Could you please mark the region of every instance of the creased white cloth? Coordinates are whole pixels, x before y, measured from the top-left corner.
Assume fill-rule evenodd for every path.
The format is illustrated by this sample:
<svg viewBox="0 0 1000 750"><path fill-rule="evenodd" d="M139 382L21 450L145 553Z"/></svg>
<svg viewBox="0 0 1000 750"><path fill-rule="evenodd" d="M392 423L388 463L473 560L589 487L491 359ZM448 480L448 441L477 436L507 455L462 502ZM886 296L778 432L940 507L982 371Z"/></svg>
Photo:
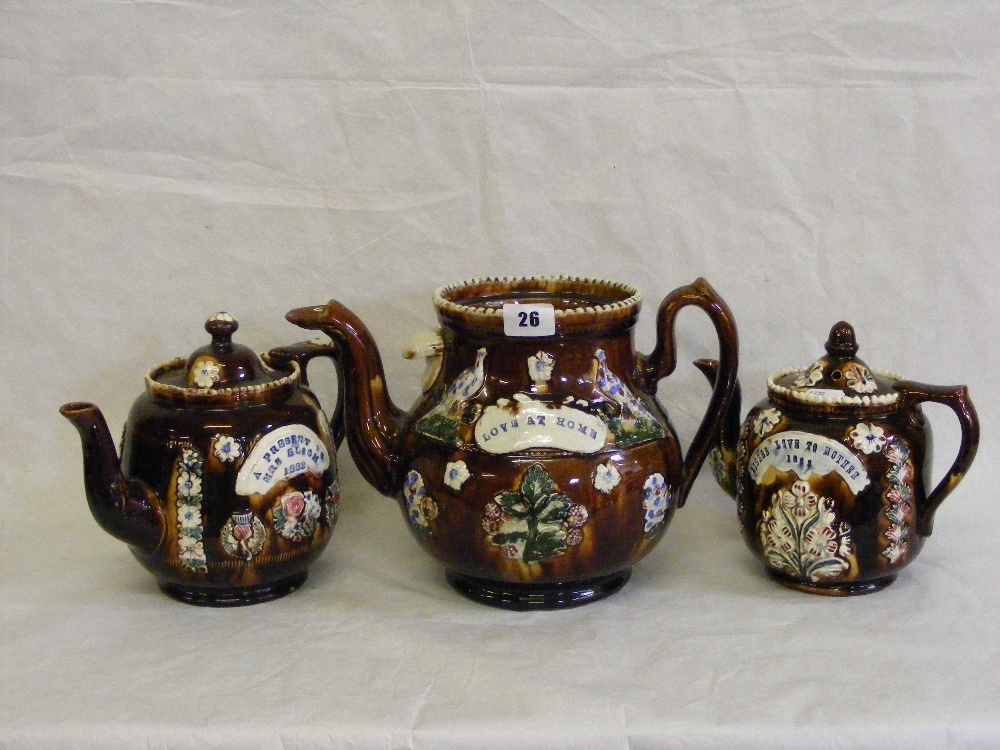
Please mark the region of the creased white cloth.
<svg viewBox="0 0 1000 750"><path fill-rule="evenodd" d="M0 747L7 748L821 748L994 748L1000 745L1000 505L996 502L999 245L1000 7L985 1L596 3L96 2L0 5L0 380L3 390L0 424ZM967 479L945 503L921 556L883 593L843 600L812 597L773 585L739 538L734 505L704 473L659 547L637 566L627 588L604 602L559 613L508 613L467 602L446 586L441 569L411 539L398 508L366 486L343 449L343 520L303 589L280 601L239 610L203 610L166 599L125 548L100 531L85 509L78 439L56 408L72 400L95 400L118 432L148 368L205 344L204 320L223 309L241 321L236 340L259 349L310 337L282 320L285 310L337 297L365 319L381 346L392 396L404 408L419 394L420 367L397 356L412 334L436 325L429 295L436 286L475 275L568 274L631 281L646 294L636 346L651 349L656 305L669 290L705 275L728 302L740 324L742 384L747 405L762 397L767 374L814 361L833 322L848 319L869 365L934 384L967 383L983 420L983 447ZM679 367L659 392L685 444L696 430L709 390L688 361L717 351L707 319L685 311L678 324ZM938 478L958 448L958 426L945 408L932 405ZM317 362L310 374L329 411L336 396L331 366Z"/></svg>

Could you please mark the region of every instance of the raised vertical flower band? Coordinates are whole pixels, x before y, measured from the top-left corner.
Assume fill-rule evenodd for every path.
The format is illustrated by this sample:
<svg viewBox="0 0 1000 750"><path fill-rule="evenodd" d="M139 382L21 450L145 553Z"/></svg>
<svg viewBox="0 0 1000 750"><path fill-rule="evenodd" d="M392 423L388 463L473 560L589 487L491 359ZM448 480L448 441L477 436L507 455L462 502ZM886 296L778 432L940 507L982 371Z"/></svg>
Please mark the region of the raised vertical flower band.
<svg viewBox="0 0 1000 750"><path fill-rule="evenodd" d="M195 572L207 572L207 560L203 540L202 515L202 485L203 459L199 452L184 448L176 466L177 514L178 536L178 557L183 567Z"/></svg>
<svg viewBox="0 0 1000 750"><path fill-rule="evenodd" d="M913 468L909 449L900 442L894 442L885 452L890 468L887 474L888 487L885 498L886 502L884 513L887 525L883 533L885 544L881 554L891 563L895 564L906 557L909 550L910 524L914 515L912 482Z"/></svg>

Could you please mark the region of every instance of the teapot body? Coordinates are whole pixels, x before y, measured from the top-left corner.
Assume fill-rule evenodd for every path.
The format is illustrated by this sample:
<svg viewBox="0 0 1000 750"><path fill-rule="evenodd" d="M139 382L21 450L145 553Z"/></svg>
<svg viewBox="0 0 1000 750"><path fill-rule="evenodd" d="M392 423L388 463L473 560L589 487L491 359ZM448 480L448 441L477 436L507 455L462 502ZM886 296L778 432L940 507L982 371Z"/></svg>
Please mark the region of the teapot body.
<svg viewBox="0 0 1000 750"><path fill-rule="evenodd" d="M176 408L143 393L131 409L121 448L122 471L127 480L140 482L160 499L164 525L162 541L155 549L130 548L142 565L154 575L164 592L189 603L216 606L250 604L273 599L295 590L306 578L307 570L327 545L337 520L340 497L334 443L327 420L315 398L305 388L297 388L277 403L222 410Z"/></svg>
<svg viewBox="0 0 1000 750"><path fill-rule="evenodd" d="M885 587L921 551L925 537L918 532L918 520L931 489L925 469L931 467L932 435L921 410L843 411L818 418L790 404L764 400L751 409L743 425L737 449L736 475L738 512L743 538L773 576L785 585L815 593L838 595L866 593Z"/></svg>
<svg viewBox="0 0 1000 750"><path fill-rule="evenodd" d="M703 279L669 294L658 309L657 346L648 357L635 353L632 336L642 297L634 287L614 282L562 278L476 279L438 289L433 298L441 327L438 335L421 335L407 351L429 357L423 396L407 414L389 401L377 346L359 318L338 302L290 311L287 318L301 327L325 330L342 349L347 439L359 470L376 489L398 501L408 526L421 545L445 566L449 582L461 593L478 602L514 609L557 608L593 602L616 591L627 582L633 564L647 554L663 535L701 467L736 385L737 339L731 312ZM690 304L706 310L718 331L721 353L710 403L686 456L655 394L657 383L674 369L673 326L677 312Z"/></svg>
<svg viewBox="0 0 1000 750"><path fill-rule="evenodd" d="M641 380L630 329L596 337L515 339L484 333L474 334L445 328L443 362L438 378L412 413L400 442L396 497L410 528L420 543L446 566L453 585L486 597L510 592L510 584L531 584L533 595L559 598L568 581L578 597L616 589L626 582L629 569L657 543L671 521L682 479L683 457L670 422ZM471 373L475 391L455 400L453 386ZM603 371L616 384L600 386Z"/></svg>

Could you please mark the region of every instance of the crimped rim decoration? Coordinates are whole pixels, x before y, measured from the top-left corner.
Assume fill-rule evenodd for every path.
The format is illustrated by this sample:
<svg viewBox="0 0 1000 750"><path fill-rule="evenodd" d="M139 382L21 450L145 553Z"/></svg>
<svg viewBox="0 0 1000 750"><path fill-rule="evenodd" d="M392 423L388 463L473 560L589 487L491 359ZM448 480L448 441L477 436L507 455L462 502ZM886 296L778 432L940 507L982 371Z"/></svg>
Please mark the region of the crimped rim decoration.
<svg viewBox="0 0 1000 750"><path fill-rule="evenodd" d="M796 389L778 385L778 381L789 376L804 373L809 368L790 368L773 373L767 380L767 389L769 393L796 401L803 404L822 406L873 407L883 407L892 405L898 402L900 397L897 392L873 396L852 396L842 391L836 392L830 390L819 392L807 389ZM872 370L873 375L890 380L896 381L905 380L904 376L892 372Z"/></svg>
<svg viewBox="0 0 1000 750"><path fill-rule="evenodd" d="M502 307L485 307L467 304L461 300L457 301L453 298L461 293L463 300L470 297L489 296L501 297L506 293L539 292L539 302L544 302L544 294L573 293L598 297L622 297L616 300L596 305L583 305L572 308L553 310L557 324L604 322L610 320L623 320L636 314L641 306L642 294L635 286L622 282L560 275L546 276L479 277L439 287L433 294L433 302L439 313L448 318L494 326L502 324L503 314ZM529 297L522 301L528 303L536 301ZM517 301L513 295L510 301Z"/></svg>
<svg viewBox="0 0 1000 750"><path fill-rule="evenodd" d="M287 375L270 382L258 384L216 389L183 387L160 382L158 378L165 374L186 367L187 357L179 357L149 369L145 377L146 389L149 394L158 399L174 404L193 406L234 406L266 403L288 395L300 384L300 365L294 360L289 362L292 371Z"/></svg>

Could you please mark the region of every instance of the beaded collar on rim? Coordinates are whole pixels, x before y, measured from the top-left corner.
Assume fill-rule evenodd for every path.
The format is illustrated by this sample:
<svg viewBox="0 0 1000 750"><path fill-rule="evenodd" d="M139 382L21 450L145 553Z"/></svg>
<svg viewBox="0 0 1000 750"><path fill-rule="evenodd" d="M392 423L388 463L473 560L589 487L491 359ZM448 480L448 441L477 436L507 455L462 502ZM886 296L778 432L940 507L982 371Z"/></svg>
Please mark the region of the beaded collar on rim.
<svg viewBox="0 0 1000 750"><path fill-rule="evenodd" d="M572 307L569 301L563 306L556 306L554 314L557 321L570 322L595 316L624 318L637 312L641 304L642 295L638 289L626 283L581 277L556 276L552 277L480 277L440 287L434 292L433 303L439 311L447 316L486 322L503 320L502 304L506 301L545 302L560 296L579 296L581 304ZM468 304L475 299L479 304Z"/></svg>
<svg viewBox="0 0 1000 750"><path fill-rule="evenodd" d="M179 357L149 369L145 377L146 391L156 399L169 403L190 406L231 406L261 404L286 396L298 386L300 379L300 366L295 360L288 363L291 368L290 373L274 380L262 383L222 388L195 388L178 386L159 381L163 376L186 368L187 358Z"/></svg>
<svg viewBox="0 0 1000 750"><path fill-rule="evenodd" d="M829 390L823 391L816 389L790 387L779 384L779 381L790 379L790 375L797 378L808 372L808 368L789 368L775 373L768 378L766 384L769 393L791 399L804 404L858 406L883 406L896 403L899 399L899 394L895 392L873 395L851 396L843 391ZM890 381L896 381L906 379L901 374L882 371L872 371L878 378Z"/></svg>

